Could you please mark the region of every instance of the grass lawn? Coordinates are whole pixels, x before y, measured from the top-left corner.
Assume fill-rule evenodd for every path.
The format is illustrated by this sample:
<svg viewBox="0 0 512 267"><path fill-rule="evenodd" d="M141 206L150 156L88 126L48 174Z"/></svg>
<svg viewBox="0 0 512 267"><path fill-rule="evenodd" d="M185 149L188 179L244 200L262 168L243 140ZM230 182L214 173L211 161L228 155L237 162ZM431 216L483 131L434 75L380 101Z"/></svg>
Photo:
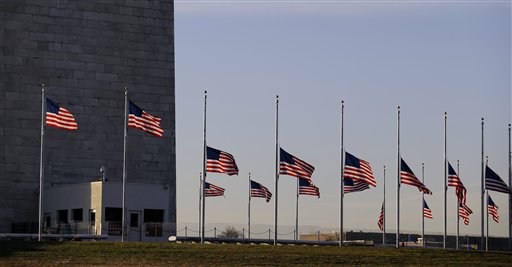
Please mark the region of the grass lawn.
<svg viewBox="0 0 512 267"><path fill-rule="evenodd" d="M60 265L123 265L156 266L166 265L189 266L206 265L210 266L293 265L315 266L336 265L396 265L419 266L431 265L484 266L512 266L512 253L471 251L473 252L433 249L425 249L354 247L280 246L255 245L211 244L138 243L80 242L46 242L0 241L0 266L37 266Z"/></svg>

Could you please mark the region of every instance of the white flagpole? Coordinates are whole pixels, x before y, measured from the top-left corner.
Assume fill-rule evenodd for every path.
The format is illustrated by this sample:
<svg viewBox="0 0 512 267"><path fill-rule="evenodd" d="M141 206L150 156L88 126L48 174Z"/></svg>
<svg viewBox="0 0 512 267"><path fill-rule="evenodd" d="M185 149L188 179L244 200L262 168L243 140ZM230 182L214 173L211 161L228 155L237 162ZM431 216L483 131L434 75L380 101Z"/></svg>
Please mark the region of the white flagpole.
<svg viewBox="0 0 512 267"><path fill-rule="evenodd" d="M279 170L279 165L280 155L279 153L280 149L278 139L278 121L279 101L279 97L280 96L276 95L276 119L275 124L276 122L275 129L276 127L275 140L275 144L276 148L275 155L275 188L274 211L274 245L277 245L278 233L278 192Z"/></svg>
<svg viewBox="0 0 512 267"><path fill-rule="evenodd" d="M489 227L489 214L488 210L489 202L489 190L485 188L486 196L486 209L485 207L486 215L486 228L485 245L485 250L488 251L488 245ZM487 168L488 165L488 156L487 155L486 160L485 164Z"/></svg>
<svg viewBox="0 0 512 267"><path fill-rule="evenodd" d="M202 198L202 188L203 184L202 179L202 172L200 172L199 179L199 198L198 203L199 201L198 219L198 232L200 232L201 226L201 216Z"/></svg>
<svg viewBox="0 0 512 267"><path fill-rule="evenodd" d="M484 170L484 118L482 118L481 121L481 244L480 249L483 249L485 244L484 241L484 211L485 213L484 206L484 202L485 186L484 175L485 177Z"/></svg>
<svg viewBox="0 0 512 267"><path fill-rule="evenodd" d="M41 113L41 136L40 159L40 170L39 193L39 202L38 225L38 241L42 240L41 236L42 232L42 220L43 198L44 175L44 135L45 113L45 101L46 103L45 94L45 86L43 82L42 84Z"/></svg>
<svg viewBox="0 0 512 267"><path fill-rule="evenodd" d="M298 238L298 212L299 208L298 204L299 200L299 178L295 179L297 180L296 197L296 213L295 230L294 239L297 240Z"/></svg>
<svg viewBox="0 0 512 267"><path fill-rule="evenodd" d="M400 247L399 246L399 235L400 203L400 187L401 183L400 179L401 165L400 144L400 106L398 106L397 113L397 187L396 196L397 194L396 203L397 208L396 215L396 248Z"/></svg>
<svg viewBox="0 0 512 267"><path fill-rule="evenodd" d="M508 128L509 148L508 158L509 172L509 188L511 192L512 190L512 174L511 159L512 155L511 150L511 124L508 124ZM511 250L512 248L512 194L509 194L509 223L509 250Z"/></svg>
<svg viewBox="0 0 512 267"><path fill-rule="evenodd" d="M126 190L127 168L126 164L127 158L127 127L128 105L128 90L126 86L125 87L125 100L124 123L124 138L123 161L123 169L122 192L122 229L121 242L125 242L125 237L126 231L125 233L126 213L125 211L126 207Z"/></svg>
<svg viewBox="0 0 512 267"><path fill-rule="evenodd" d="M425 243L424 228L424 206L423 208L424 202L424 193L422 190L421 197L422 195L421 212L421 218L422 224L421 228L422 238L422 247L425 247ZM425 184L424 181L424 163L422 163L422 183Z"/></svg>
<svg viewBox="0 0 512 267"><path fill-rule="evenodd" d="M488 210L489 200L489 192L490 191L486 190L486 197L487 195L486 201L487 205L486 212L486 229L485 246L485 250L488 251L488 245L489 227L489 214Z"/></svg>
<svg viewBox="0 0 512 267"><path fill-rule="evenodd" d="M458 197L457 195L456 205L457 203L456 214L456 218L457 216L456 223L456 249L459 250L459 237L460 223L459 212L460 202ZM459 164L459 160L457 160L457 174L459 177L460 179Z"/></svg>
<svg viewBox="0 0 512 267"><path fill-rule="evenodd" d="M443 229L443 249L446 249L447 233L447 114L445 111L444 116L444 186L444 204Z"/></svg>
<svg viewBox="0 0 512 267"><path fill-rule="evenodd" d="M248 202L248 238L250 241L251 230L250 225L251 225L250 221L251 223L250 213L251 215L251 174L249 171L248 176L248 187L249 191Z"/></svg>
<svg viewBox="0 0 512 267"><path fill-rule="evenodd" d="M207 97L207 92L205 89L204 94L204 104L203 125L203 151L202 174L203 172L202 181L202 213L201 234L201 243L204 243L205 231L205 194L206 172L206 162L207 154L206 156L207 151L206 142L206 119Z"/></svg>
<svg viewBox="0 0 512 267"><path fill-rule="evenodd" d="M344 102L342 99L341 108L341 120L340 141L340 166L341 170L340 189L340 229L339 246L343 246L343 220L344 202L343 204L344 198L344 164L345 160L344 141Z"/></svg>
<svg viewBox="0 0 512 267"><path fill-rule="evenodd" d="M383 208L382 206L383 212L383 244L385 247L386 243L386 222L385 224L386 218L386 211L385 204L386 200L385 187L386 181L385 183L386 177L386 168L384 164L383 171Z"/></svg>

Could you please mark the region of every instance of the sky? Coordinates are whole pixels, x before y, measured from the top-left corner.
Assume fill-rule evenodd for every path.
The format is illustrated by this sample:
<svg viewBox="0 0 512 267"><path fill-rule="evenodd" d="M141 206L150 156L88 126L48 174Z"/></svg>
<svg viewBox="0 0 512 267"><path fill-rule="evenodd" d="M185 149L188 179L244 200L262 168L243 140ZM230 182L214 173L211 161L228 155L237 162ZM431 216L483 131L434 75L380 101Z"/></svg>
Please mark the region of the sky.
<svg viewBox="0 0 512 267"><path fill-rule="evenodd" d="M206 199L206 227L225 224L243 225L247 222L248 174L274 192L275 122L275 96L279 94L279 143L285 150L315 166L313 181L320 189L322 197L300 196L299 224L337 230L339 225L340 145L341 100L345 101L344 126L345 150L371 163L378 186L367 191L345 195L345 230L378 230L377 221L383 198L383 166L386 165L386 223L388 232L395 232L396 206L396 164L397 106L401 107L400 129L401 155L421 180L421 163L425 164L425 183L434 193L425 197L435 219L425 219L425 232L443 233L443 185L444 111L447 115L447 156L453 166L460 160L460 176L468 191L468 206L474 211L469 226L460 225L460 234L480 235L480 201L481 117L485 118L485 155L489 155L489 164L508 184L508 125L511 121L511 1L187 1L175 0L176 135L177 157L177 212L178 228L188 225L197 228L199 177L202 161L203 93L208 90L207 117L207 145L235 155L240 171L239 175L208 174L207 181L226 188L225 197ZM419 232L421 223L421 195L416 188L403 184L400 195L400 228L402 233ZM279 181L279 227L294 225L296 179L282 175ZM490 221L490 236L507 236L508 198L504 193L490 192L500 211L500 224ZM253 198L251 224L273 225L274 203ZM454 187L448 188L448 233L455 233L456 203Z"/></svg>

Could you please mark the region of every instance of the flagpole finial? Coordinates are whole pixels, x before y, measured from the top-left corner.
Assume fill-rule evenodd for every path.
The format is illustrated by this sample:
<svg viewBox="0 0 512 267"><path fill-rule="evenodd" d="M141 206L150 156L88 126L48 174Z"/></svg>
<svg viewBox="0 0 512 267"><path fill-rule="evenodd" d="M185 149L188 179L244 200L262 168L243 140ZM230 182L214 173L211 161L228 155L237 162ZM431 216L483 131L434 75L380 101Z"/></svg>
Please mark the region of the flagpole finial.
<svg viewBox="0 0 512 267"><path fill-rule="evenodd" d="M125 91L125 95L126 94L128 90L127 86L124 87Z"/></svg>

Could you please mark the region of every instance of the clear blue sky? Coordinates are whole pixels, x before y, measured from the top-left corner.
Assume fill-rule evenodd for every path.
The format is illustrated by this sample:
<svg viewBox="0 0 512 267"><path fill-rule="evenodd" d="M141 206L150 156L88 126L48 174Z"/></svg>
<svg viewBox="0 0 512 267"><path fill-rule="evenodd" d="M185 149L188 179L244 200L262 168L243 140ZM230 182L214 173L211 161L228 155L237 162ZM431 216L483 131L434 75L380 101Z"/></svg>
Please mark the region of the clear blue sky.
<svg viewBox="0 0 512 267"><path fill-rule="evenodd" d="M301 197L300 224L337 229L339 214L339 165L340 101L345 99L345 150L370 162L379 186L361 193L348 194L345 199L345 229L377 229L377 219L382 201L382 165L387 166L387 229L394 232L396 184L396 106L402 106L401 127L402 156L417 175L421 176L421 162L426 166L425 184L434 192L425 198L433 212L434 220L426 220L426 232L443 232L443 113L448 111L448 156L453 165L461 161L460 175L468 190L468 204L475 212L470 218L470 226L461 225L461 234L480 234L480 118L485 116L485 153L489 156L490 166L508 182L508 137L507 126L511 119L511 6L510 1L239 1L175 1L177 182L178 225L197 222L198 196L198 177L201 170L203 91L208 90L207 145L229 152L236 157L240 170L239 177L211 173L206 180L226 188L226 198L207 198L207 223L245 224L247 215L247 173L251 172L254 179L274 191L274 96L280 95L280 141L282 148L317 167L312 178L321 191L321 198ZM420 194L416 188L404 185L401 191L401 230L420 231ZM279 190L280 225L294 225L295 178L281 175ZM490 193L500 208L501 224L491 223L490 235L507 235L507 196L500 193ZM273 202L268 202L254 200L252 223L273 225ZM454 188L448 188L448 232L455 232L456 204Z"/></svg>

